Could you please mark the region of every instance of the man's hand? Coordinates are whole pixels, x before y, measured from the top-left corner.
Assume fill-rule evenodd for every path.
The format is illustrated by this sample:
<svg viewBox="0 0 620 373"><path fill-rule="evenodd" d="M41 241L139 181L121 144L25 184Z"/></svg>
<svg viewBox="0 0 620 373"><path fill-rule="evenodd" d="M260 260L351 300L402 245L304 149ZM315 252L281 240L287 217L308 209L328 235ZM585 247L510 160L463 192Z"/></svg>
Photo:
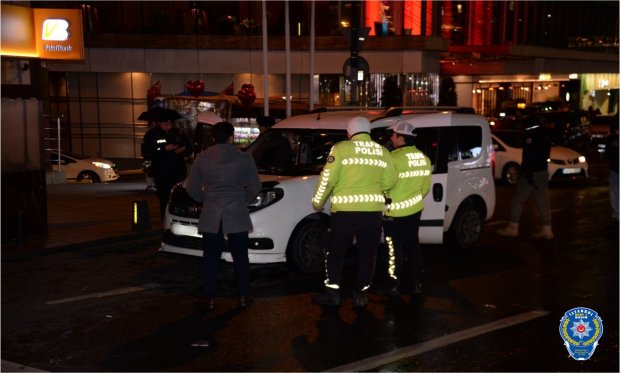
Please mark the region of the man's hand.
<svg viewBox="0 0 620 373"><path fill-rule="evenodd" d="M165 149L167 152L176 151L178 149L178 145L176 144L167 144L165 147Z"/></svg>
<svg viewBox="0 0 620 373"><path fill-rule="evenodd" d="M175 145L176 147L175 149L175 153L180 154L178 153L182 153L184 152L186 148L185 146L181 146Z"/></svg>

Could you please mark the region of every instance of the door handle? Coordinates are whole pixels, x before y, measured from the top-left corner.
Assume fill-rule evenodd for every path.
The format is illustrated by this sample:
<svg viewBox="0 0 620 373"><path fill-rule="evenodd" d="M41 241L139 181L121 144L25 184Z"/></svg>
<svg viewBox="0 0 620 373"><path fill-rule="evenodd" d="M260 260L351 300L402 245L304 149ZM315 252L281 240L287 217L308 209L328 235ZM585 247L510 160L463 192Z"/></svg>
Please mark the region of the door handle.
<svg viewBox="0 0 620 373"><path fill-rule="evenodd" d="M442 201L443 197L443 187L441 183L435 183L432 188L433 198L435 202L439 202Z"/></svg>

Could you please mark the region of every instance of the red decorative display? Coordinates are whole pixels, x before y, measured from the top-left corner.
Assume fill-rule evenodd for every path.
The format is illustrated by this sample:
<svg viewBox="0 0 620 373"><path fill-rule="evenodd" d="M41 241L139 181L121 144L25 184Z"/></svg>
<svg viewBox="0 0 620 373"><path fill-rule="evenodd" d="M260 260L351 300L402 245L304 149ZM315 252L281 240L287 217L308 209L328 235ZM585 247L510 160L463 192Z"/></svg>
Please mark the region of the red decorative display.
<svg viewBox="0 0 620 373"><path fill-rule="evenodd" d="M255 100L256 99L256 95L254 91L254 86L251 82L247 84L243 84L240 90L238 91L237 96L240 101L245 105L247 106L251 106Z"/></svg>
<svg viewBox="0 0 620 373"><path fill-rule="evenodd" d="M160 86L160 82L158 79L147 91L147 99L152 102L156 98L160 96L161 87Z"/></svg>
<svg viewBox="0 0 620 373"><path fill-rule="evenodd" d="M189 92L195 97L197 97L204 91L204 87L205 87L204 81L200 80L191 80L186 82L186 87Z"/></svg>

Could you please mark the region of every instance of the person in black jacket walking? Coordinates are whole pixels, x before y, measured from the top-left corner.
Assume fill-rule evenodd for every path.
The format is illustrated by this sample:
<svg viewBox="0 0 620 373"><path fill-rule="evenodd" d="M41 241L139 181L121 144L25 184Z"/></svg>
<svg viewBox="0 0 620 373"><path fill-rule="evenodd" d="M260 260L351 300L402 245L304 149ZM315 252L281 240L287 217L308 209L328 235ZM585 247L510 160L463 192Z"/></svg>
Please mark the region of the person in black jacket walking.
<svg viewBox="0 0 620 373"><path fill-rule="evenodd" d="M610 127L610 133L606 141L605 154L609 167L609 197L612 210L612 218L610 224L605 228L609 231L618 232L619 228L618 214L619 202L619 127L617 114Z"/></svg>
<svg viewBox="0 0 620 373"><path fill-rule="evenodd" d="M192 148L189 139L178 128L174 128L172 121L162 118L155 118L156 125L145 134L142 145L142 154L144 158L152 162L149 171L154 179L158 198L160 202L160 214L163 222L165 214L165 210L172 187L177 183L183 181L187 174L187 169L185 157L192 155Z"/></svg>
<svg viewBox="0 0 620 373"><path fill-rule="evenodd" d="M550 205L548 195L548 184L549 176L547 162L549 158L551 145L550 138L545 126L537 116L532 115L525 120L526 126L522 153L521 174L512 198L510 216L510 221L507 227L499 229L497 233L503 236L516 237L519 233L519 222L525 201L532 193L540 214L542 226L540 230L532 235L532 238L553 239Z"/></svg>

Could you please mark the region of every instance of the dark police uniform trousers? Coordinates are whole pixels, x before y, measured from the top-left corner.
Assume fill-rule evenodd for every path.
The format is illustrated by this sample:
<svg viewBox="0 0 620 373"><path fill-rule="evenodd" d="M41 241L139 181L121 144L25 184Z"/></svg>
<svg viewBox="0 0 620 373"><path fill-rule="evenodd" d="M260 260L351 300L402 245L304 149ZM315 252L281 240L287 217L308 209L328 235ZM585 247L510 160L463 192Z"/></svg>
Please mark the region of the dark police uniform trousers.
<svg viewBox="0 0 620 373"><path fill-rule="evenodd" d="M382 212L354 212L343 211L331 213L331 227L329 237L329 250L327 254L327 283L341 285L341 278L347 251L351 246L355 236L358 259L357 274L355 286L355 290L365 290L371 283L374 274L377 251L381 240Z"/></svg>
<svg viewBox="0 0 620 373"><path fill-rule="evenodd" d="M422 211L403 217L384 217L384 232L386 237L392 237L394 245L395 274L398 280L402 282L405 272L409 275L410 284L405 284L405 288L413 286L415 281L420 281L422 276L423 266L423 259L418 237L420 221ZM394 285L394 280L388 276L385 286Z"/></svg>

